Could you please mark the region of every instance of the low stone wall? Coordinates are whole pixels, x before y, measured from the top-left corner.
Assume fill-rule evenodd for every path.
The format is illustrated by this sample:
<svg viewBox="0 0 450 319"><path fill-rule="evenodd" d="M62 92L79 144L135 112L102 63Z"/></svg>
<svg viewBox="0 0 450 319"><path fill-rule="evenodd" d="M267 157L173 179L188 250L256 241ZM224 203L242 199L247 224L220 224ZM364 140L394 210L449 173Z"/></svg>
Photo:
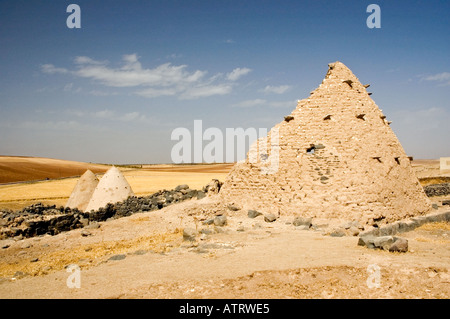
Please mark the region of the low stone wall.
<svg viewBox="0 0 450 319"><path fill-rule="evenodd" d="M208 185L201 190L190 190L188 185L181 185L172 190L164 190L145 197L130 197L124 201L109 205L96 211L84 212L66 207L59 207L39 204L31 205L17 212L7 211L0 212L0 239L4 239L17 236L20 238L37 236L46 234L55 235L59 233L87 226L95 222L100 222L112 218L118 218L128 216L138 212L151 211L158 210L169 205L194 198L198 199L203 198L208 190Z"/></svg>
<svg viewBox="0 0 450 319"><path fill-rule="evenodd" d="M449 195L450 193L450 183L443 183L441 184L434 184L426 186L423 187L425 192L428 197L438 196L442 196Z"/></svg>
<svg viewBox="0 0 450 319"><path fill-rule="evenodd" d="M429 223L435 222L450 221L450 211L446 211L448 212L443 212L430 214L425 216L414 217L409 220L405 221L399 221L383 226L379 228L374 228L370 230L365 231L359 234L360 237L369 236L392 236L398 233L401 233L411 231L419 227L424 224Z"/></svg>

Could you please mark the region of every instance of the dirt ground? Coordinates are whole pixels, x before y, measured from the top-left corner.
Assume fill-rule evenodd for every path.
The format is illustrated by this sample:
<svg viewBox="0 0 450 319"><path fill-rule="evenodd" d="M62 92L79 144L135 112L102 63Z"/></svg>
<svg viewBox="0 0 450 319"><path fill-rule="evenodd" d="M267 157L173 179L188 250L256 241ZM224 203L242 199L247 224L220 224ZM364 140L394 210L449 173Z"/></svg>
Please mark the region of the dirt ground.
<svg viewBox="0 0 450 319"><path fill-rule="evenodd" d="M324 234L328 228L343 221L313 220L316 230L300 230L292 224L292 217L282 217L272 223L265 222L262 216L252 219L247 217L245 212L227 212L227 226L203 225L201 221L214 216L212 212L218 205L213 196L170 206L158 211L144 213L101 223L99 228L88 229L88 235L81 229L59 234L16 241L3 241L0 255L0 298L265 298L450 298L450 225L446 223L427 224L413 231L401 235L409 240L409 251L405 253L392 253L385 251L368 249L357 245L357 237L331 237ZM67 281L73 274L64 267L74 263L80 267L80 288L69 288ZM182 229L188 227L203 231L194 242L183 240ZM379 267L379 276L374 278L373 267Z"/></svg>
<svg viewBox="0 0 450 319"><path fill-rule="evenodd" d="M448 299L450 295L450 223L425 224L416 230L398 235L409 240L409 252L395 253L379 250L373 250L357 245L358 237L331 237L328 230L347 221L313 219L314 229L302 230L292 224L293 216L281 216L273 223L265 222L263 216L252 219L247 216L247 211L229 211L214 197L184 202L157 211L141 213L56 235L17 240L0 241L0 298L253 298L439 298ZM164 165L146 165L121 169L137 195L141 195L183 184L199 189L213 178L224 180L231 164L182 166ZM62 179L42 182L0 186L0 207L11 205L18 209L36 201L64 204L77 179ZM439 177L438 161L413 161L413 167L419 178ZM219 207L226 212L227 225L220 227L201 223L215 215ZM183 240L184 228L196 229L198 233L194 241ZM442 206L442 200L450 199L450 195L440 198L432 198L432 202L439 205L438 211L450 210L450 206ZM74 278L79 278L79 288L74 287ZM73 265L79 266L79 272L71 272Z"/></svg>

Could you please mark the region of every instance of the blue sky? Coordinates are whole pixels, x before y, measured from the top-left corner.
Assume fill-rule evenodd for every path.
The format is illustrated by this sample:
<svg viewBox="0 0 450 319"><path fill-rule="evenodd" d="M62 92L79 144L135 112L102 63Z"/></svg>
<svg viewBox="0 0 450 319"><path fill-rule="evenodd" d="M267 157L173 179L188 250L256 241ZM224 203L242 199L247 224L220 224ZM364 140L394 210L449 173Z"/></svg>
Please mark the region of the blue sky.
<svg viewBox="0 0 450 319"><path fill-rule="evenodd" d="M436 158L450 155L450 75L449 48L450 44L449 1L339 1L244 1L152 1L79 0L65 1L1 0L0 5L0 154L49 157L90 162L115 163L171 163L170 152L176 141L171 140L171 132L180 126L193 130L194 120L202 119L204 128L269 128L279 122L296 107L296 100L305 98L321 83L330 62L340 61L347 65L363 83L371 83L372 98L392 122L391 126L408 154L417 158ZM81 29L68 29L66 7L73 2L81 7ZM381 7L381 29L368 29L366 7L373 2Z"/></svg>

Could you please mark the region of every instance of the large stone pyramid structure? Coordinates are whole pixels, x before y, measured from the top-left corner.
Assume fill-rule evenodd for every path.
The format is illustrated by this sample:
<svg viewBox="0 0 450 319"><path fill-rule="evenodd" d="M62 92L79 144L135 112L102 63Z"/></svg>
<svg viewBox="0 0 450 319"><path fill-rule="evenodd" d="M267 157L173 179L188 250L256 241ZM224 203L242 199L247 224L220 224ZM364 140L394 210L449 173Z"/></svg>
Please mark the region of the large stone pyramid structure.
<svg viewBox="0 0 450 319"><path fill-rule="evenodd" d="M429 212L431 205L412 169L409 159L382 112L371 98L366 88L350 70L341 62L330 63L325 79L317 89L313 91L307 99L298 101L296 109L280 123L271 129L267 137L259 139L251 146L246 160L235 165L222 186L220 193L225 202L239 203L242 207L283 215L299 215L311 217L334 218L359 221L365 223L374 221L381 224Z"/></svg>
<svg viewBox="0 0 450 319"><path fill-rule="evenodd" d="M78 210L83 211L86 209L89 202L99 182L97 178L93 172L88 169L80 178L74 188L66 204L66 207L80 209Z"/></svg>
<svg viewBox="0 0 450 319"><path fill-rule="evenodd" d="M131 187L119 169L113 166L103 176L99 182L93 193L89 203L86 208L86 211L97 210L102 207L105 207L109 203L115 203L120 202L126 199L130 196L134 196L134 193Z"/></svg>

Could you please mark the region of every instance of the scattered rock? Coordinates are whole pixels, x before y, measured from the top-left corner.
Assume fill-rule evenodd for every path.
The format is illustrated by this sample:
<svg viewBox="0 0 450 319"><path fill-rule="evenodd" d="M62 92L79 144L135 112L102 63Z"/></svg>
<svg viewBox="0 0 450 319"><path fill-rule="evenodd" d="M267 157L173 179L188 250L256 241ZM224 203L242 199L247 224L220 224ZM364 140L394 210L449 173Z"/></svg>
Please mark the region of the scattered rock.
<svg viewBox="0 0 450 319"><path fill-rule="evenodd" d="M197 194L197 198L198 200L203 198L207 196L206 195L205 192L202 191L198 191Z"/></svg>
<svg viewBox="0 0 450 319"><path fill-rule="evenodd" d="M80 218L79 221L83 227L85 227L89 225L89 219L87 218Z"/></svg>
<svg viewBox="0 0 450 319"><path fill-rule="evenodd" d="M442 203L442 205L450 205L450 200L443 200Z"/></svg>
<svg viewBox="0 0 450 319"><path fill-rule="evenodd" d="M308 217L307 218L303 217L296 217L293 222L293 225L296 226L307 226L308 228L311 227L312 223L312 218Z"/></svg>
<svg viewBox="0 0 450 319"><path fill-rule="evenodd" d="M240 226L235 230L239 232L244 232L245 231L245 227L244 226Z"/></svg>
<svg viewBox="0 0 450 319"><path fill-rule="evenodd" d="M310 228L310 226L306 225L301 225L296 227L298 228L296 229L301 230L309 230Z"/></svg>
<svg viewBox="0 0 450 319"><path fill-rule="evenodd" d="M450 194L450 183L443 183L439 184L435 184L424 186L423 188L425 192L428 197L438 196L442 196Z"/></svg>
<svg viewBox="0 0 450 319"><path fill-rule="evenodd" d="M149 251L145 250L138 250L134 252L134 255L143 255L147 253Z"/></svg>
<svg viewBox="0 0 450 319"><path fill-rule="evenodd" d="M116 260L122 260L126 258L126 255L124 254L117 254L119 255L114 255L109 258L108 261L111 260L115 261Z"/></svg>
<svg viewBox="0 0 450 319"><path fill-rule="evenodd" d="M408 250L408 240L404 238L396 237L395 238L394 242L389 249L390 252L407 252Z"/></svg>
<svg viewBox="0 0 450 319"><path fill-rule="evenodd" d="M376 248L386 250L392 252L408 252L408 243L407 239L399 237L389 236L380 236L378 237L369 235L359 237L358 245L366 247L370 249L374 249Z"/></svg>
<svg viewBox="0 0 450 319"><path fill-rule="evenodd" d="M227 232L224 228L219 226L215 226L214 229L215 232L218 233L227 233Z"/></svg>
<svg viewBox="0 0 450 319"><path fill-rule="evenodd" d="M189 186L187 184L183 184L181 185L177 185L179 186L175 187L175 191L179 191L189 189Z"/></svg>
<svg viewBox="0 0 450 319"><path fill-rule="evenodd" d="M438 205L439 204L433 203L432 206L433 209L437 210L439 208Z"/></svg>
<svg viewBox="0 0 450 319"><path fill-rule="evenodd" d="M6 249L10 247L12 243L12 241L2 241L1 246L2 249Z"/></svg>
<svg viewBox="0 0 450 319"><path fill-rule="evenodd" d="M25 243L22 243L21 247L22 249L26 249L31 247L31 243L27 242L23 242Z"/></svg>
<svg viewBox="0 0 450 319"><path fill-rule="evenodd" d="M389 250L389 249L394 242L394 237L390 236L379 236L381 237L376 237L374 240L374 244L376 248L384 249L385 250Z"/></svg>
<svg viewBox="0 0 450 319"><path fill-rule="evenodd" d="M30 274L20 271L16 271L14 274L13 278L19 279L25 277L29 275Z"/></svg>
<svg viewBox="0 0 450 319"><path fill-rule="evenodd" d="M358 236L360 232L360 229L354 226L351 226L348 231L349 233L349 235L354 236Z"/></svg>
<svg viewBox="0 0 450 319"><path fill-rule="evenodd" d="M194 241L197 234L197 231L195 229L191 228L185 228L183 231L183 239L189 241Z"/></svg>
<svg viewBox="0 0 450 319"><path fill-rule="evenodd" d="M82 230L81 232L81 236L86 237L90 236L93 234L87 230Z"/></svg>
<svg viewBox="0 0 450 319"><path fill-rule="evenodd" d="M180 185L172 190L165 190L159 191L151 195L142 197L130 196L122 202L112 204L108 204L104 207L88 212L83 212L75 208L65 207L61 206L57 208L56 205L44 205L40 203L34 204L15 212L11 211L4 211L0 212L0 222L1 226L0 233L0 239L13 238L17 240L24 238L34 237L46 234L53 235L79 228L93 229L100 227L99 222L115 219L131 215L137 212L158 210L169 205L196 197L199 199L205 196L206 192L213 193L217 193L222 184L219 180L214 180L205 186L203 191L191 190L188 185Z"/></svg>
<svg viewBox="0 0 450 319"><path fill-rule="evenodd" d="M89 225L84 228L88 229L96 229L100 228L100 223L96 222L92 222L90 223L89 224Z"/></svg>
<svg viewBox="0 0 450 319"><path fill-rule="evenodd" d="M263 214L255 210L249 210L248 213L248 217L251 218L255 218L261 215L263 215Z"/></svg>
<svg viewBox="0 0 450 319"><path fill-rule="evenodd" d="M201 229L200 232L202 234L206 235L210 235L214 233L214 230L209 228L203 228L205 229Z"/></svg>
<svg viewBox="0 0 450 319"><path fill-rule="evenodd" d="M370 235L365 236L359 237L358 244L360 246L365 246L370 249L374 249L376 248L374 244L375 237Z"/></svg>
<svg viewBox="0 0 450 319"><path fill-rule="evenodd" d="M36 262L40 260L37 258L33 258L29 260L31 261L29 262Z"/></svg>
<svg viewBox="0 0 450 319"><path fill-rule="evenodd" d="M330 234L328 234L332 237L342 237L346 235L345 231L341 228L337 228L333 230L332 230Z"/></svg>
<svg viewBox="0 0 450 319"><path fill-rule="evenodd" d="M232 211L236 211L240 210L240 208L236 206L232 205L228 205L227 208Z"/></svg>
<svg viewBox="0 0 450 319"><path fill-rule="evenodd" d="M216 216L214 219L214 225L217 226L225 226L227 223L227 217L224 215L220 215L222 216Z"/></svg>
<svg viewBox="0 0 450 319"><path fill-rule="evenodd" d="M264 221L267 222L272 222L276 221L277 217L273 214L271 213L267 213L269 214L265 214L264 217Z"/></svg>
<svg viewBox="0 0 450 319"><path fill-rule="evenodd" d="M214 219L209 219L205 220L202 224L205 225L210 225L214 224Z"/></svg>

